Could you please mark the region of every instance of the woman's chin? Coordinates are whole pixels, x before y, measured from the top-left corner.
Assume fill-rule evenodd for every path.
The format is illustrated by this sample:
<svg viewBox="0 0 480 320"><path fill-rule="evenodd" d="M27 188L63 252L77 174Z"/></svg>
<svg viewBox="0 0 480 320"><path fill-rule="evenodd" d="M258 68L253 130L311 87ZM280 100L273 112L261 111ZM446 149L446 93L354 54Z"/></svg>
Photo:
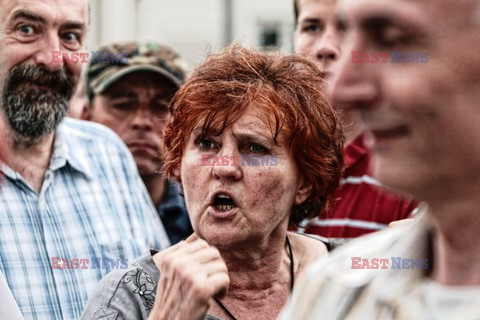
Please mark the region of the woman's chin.
<svg viewBox="0 0 480 320"><path fill-rule="evenodd" d="M229 228L223 228L220 227L216 228L209 228L208 230L204 230L198 235L202 238L209 243L209 244L218 248L231 248L235 246L244 241L245 235L240 234L237 230L233 230Z"/></svg>

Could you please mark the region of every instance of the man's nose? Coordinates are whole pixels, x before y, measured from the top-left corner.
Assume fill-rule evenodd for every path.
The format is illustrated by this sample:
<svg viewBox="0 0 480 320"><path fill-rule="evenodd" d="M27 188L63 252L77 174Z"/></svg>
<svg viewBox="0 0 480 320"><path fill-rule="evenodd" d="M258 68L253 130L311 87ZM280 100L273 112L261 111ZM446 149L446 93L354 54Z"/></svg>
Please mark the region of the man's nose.
<svg viewBox="0 0 480 320"><path fill-rule="evenodd" d="M152 130L154 121L156 120L155 115L150 112L149 108L143 106L139 106L136 110L134 116L133 114L132 127L135 129L148 130Z"/></svg>
<svg viewBox="0 0 480 320"><path fill-rule="evenodd" d="M379 93L376 85L375 76L369 64L361 63L353 63L349 51L344 54L339 61L336 62L332 70L332 76L329 80L328 93L333 104L339 107L350 109L357 109L372 106L377 98Z"/></svg>
<svg viewBox="0 0 480 320"><path fill-rule="evenodd" d="M332 27L328 27L321 39L320 38L315 49L315 56L317 60L321 63L324 69L330 66L330 64L338 59L340 55L340 51L338 42L338 38L335 31Z"/></svg>
<svg viewBox="0 0 480 320"><path fill-rule="evenodd" d="M39 43L39 47L37 52L34 57L34 61L37 65L41 65L51 72L59 70L64 66L64 61L62 55L63 51L61 49L61 42L56 32L52 31L44 35L43 41ZM68 50L64 52L70 53ZM53 55L56 51L56 56Z"/></svg>

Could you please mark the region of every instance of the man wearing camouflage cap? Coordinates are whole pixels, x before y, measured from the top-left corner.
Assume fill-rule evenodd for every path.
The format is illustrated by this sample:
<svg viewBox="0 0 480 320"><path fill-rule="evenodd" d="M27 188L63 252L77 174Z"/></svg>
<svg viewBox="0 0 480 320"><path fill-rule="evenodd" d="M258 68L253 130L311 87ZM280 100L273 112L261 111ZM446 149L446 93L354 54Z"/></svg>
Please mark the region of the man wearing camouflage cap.
<svg viewBox="0 0 480 320"><path fill-rule="evenodd" d="M90 101L90 107L85 108L82 114L82 118L106 125L118 134L126 144L134 157L141 176L157 209L172 244L178 242L193 232L185 207L184 200L179 196L176 184L166 180L160 172L162 164L163 130L170 117L169 101L186 77L186 69L178 53L166 46L154 43L141 44L133 42L111 44L101 48L92 54L86 75L88 96Z"/></svg>

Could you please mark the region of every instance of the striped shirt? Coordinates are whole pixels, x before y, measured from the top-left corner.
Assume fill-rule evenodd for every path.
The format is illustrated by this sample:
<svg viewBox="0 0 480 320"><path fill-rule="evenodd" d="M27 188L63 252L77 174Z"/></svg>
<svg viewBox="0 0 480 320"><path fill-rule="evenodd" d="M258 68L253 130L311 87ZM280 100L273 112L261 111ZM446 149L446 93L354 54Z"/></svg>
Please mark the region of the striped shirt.
<svg viewBox="0 0 480 320"><path fill-rule="evenodd" d="M386 228L389 223L409 217L418 205L416 201L384 189L377 180L368 175L371 157L363 142L363 134L345 148L344 153L346 168L340 187L333 196L331 205L328 211L309 221L304 221L298 231L326 238L335 247L353 238Z"/></svg>
<svg viewBox="0 0 480 320"><path fill-rule="evenodd" d="M169 245L167 236L144 185L139 176L133 158L124 144L111 130L97 124L66 118L59 126L56 132L51 160L40 193L36 192L23 178L4 163L0 164L0 171L4 176L0 185L0 267L21 310L26 319L78 319L87 300L99 280L112 269L118 268L118 261L125 263L132 262L151 246L161 249ZM82 259L86 259L83 264L77 265Z"/></svg>
<svg viewBox="0 0 480 320"><path fill-rule="evenodd" d="M359 319L384 320L414 320L418 319L433 320L445 319L472 320L480 320L480 287L444 286L433 282L425 277L425 270L430 267L429 253L432 249L430 244L431 230L428 224L429 218L425 207L420 207L417 219L411 224L401 225L355 240L333 252L329 258L314 262L298 282L291 298L278 320L355 320ZM378 263L382 259L386 259L385 263ZM377 265L373 264L376 258Z"/></svg>

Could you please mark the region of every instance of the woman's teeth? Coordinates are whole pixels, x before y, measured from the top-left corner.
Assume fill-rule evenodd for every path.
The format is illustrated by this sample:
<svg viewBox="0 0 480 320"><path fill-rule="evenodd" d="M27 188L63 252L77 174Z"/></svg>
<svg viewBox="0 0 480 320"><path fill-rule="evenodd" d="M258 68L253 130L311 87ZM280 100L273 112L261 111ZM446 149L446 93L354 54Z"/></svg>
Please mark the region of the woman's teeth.
<svg viewBox="0 0 480 320"><path fill-rule="evenodd" d="M227 211L232 209L236 206L229 204L216 204L215 207L217 210L222 211Z"/></svg>

